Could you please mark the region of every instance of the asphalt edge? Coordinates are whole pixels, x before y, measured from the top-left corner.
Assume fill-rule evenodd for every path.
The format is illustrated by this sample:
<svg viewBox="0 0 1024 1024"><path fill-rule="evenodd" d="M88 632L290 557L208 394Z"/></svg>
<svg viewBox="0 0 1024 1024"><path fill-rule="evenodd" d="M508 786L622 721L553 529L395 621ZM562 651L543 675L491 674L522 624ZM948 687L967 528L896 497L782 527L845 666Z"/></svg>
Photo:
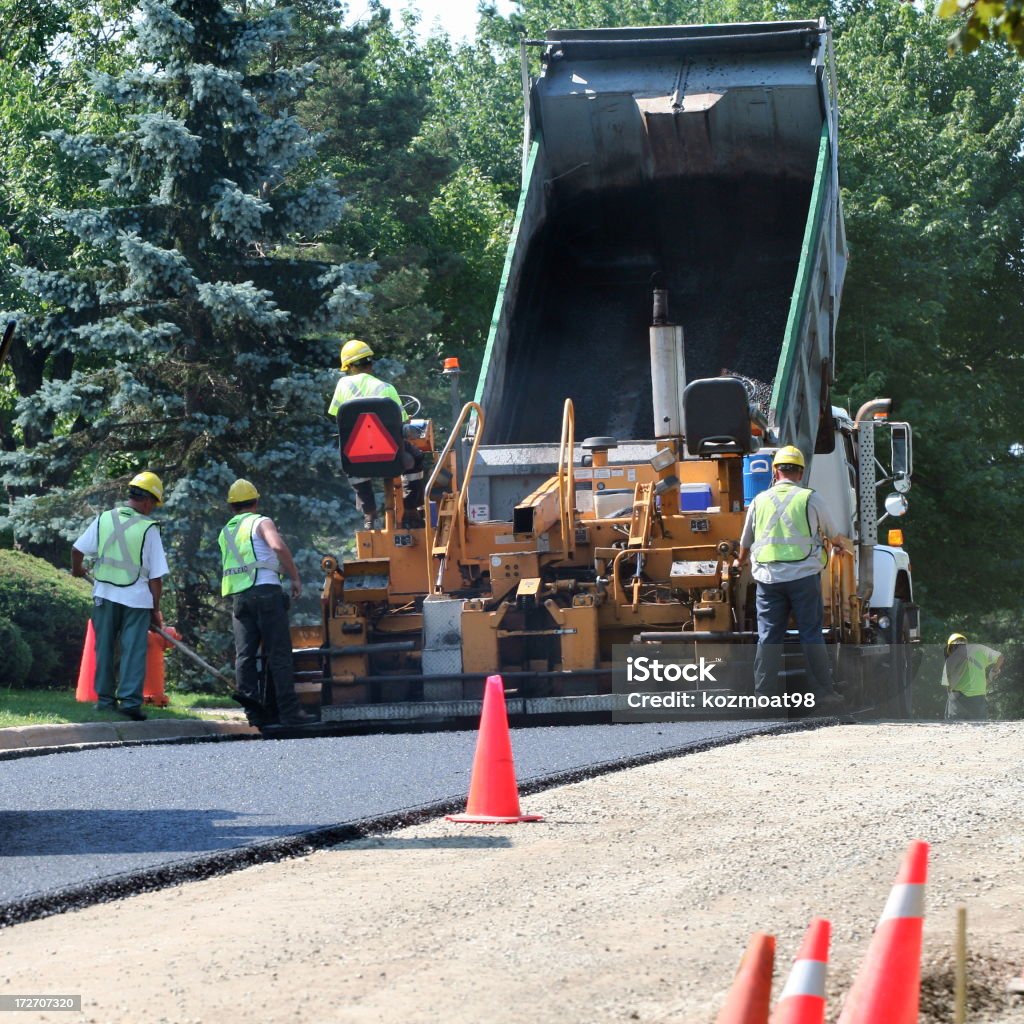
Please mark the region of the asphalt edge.
<svg viewBox="0 0 1024 1024"><path fill-rule="evenodd" d="M59 753L156 743L182 743L261 738L258 729L241 722L194 719L161 719L142 722L118 722L110 721L9 727L0 730L0 762Z"/></svg>
<svg viewBox="0 0 1024 1024"><path fill-rule="evenodd" d="M110 876L97 881L28 897L0 906L0 929L95 905L223 875L253 866L306 856L321 849L389 832L463 810L466 797L459 796L262 842L243 847L187 859L154 869ZM805 721L772 724L744 733L698 740L684 745L529 778L519 783L519 793L523 796L641 766L731 745L756 737L811 731L838 724L838 719L813 719ZM187 738L183 742L203 742L202 738Z"/></svg>

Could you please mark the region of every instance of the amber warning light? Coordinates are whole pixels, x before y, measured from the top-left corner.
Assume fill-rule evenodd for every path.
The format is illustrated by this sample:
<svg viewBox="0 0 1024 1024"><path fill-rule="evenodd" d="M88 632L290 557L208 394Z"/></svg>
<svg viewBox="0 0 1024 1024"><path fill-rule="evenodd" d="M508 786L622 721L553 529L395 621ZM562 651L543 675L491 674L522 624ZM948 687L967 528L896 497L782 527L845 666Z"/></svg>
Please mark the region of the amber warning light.
<svg viewBox="0 0 1024 1024"><path fill-rule="evenodd" d="M394 459L398 451L397 443L374 413L361 413L356 420L355 424L343 449L345 455L351 463L389 462Z"/></svg>

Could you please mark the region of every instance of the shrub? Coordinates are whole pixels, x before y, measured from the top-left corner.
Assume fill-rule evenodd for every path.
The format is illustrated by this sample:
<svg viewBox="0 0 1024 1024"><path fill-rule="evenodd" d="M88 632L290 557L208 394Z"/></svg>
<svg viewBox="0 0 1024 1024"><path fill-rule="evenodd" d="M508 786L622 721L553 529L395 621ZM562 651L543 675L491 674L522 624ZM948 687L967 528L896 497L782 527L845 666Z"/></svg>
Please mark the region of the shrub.
<svg viewBox="0 0 1024 1024"><path fill-rule="evenodd" d="M0 618L0 651L3 651L3 657L0 661L0 686L16 688L23 686L28 676L33 660L31 648L15 625L8 618Z"/></svg>
<svg viewBox="0 0 1024 1024"><path fill-rule="evenodd" d="M76 678L87 624L92 605L90 586L84 581L75 579L43 560L18 551L0 549L0 619L7 619L14 625L31 652L31 664L22 685L28 688L64 689L72 686Z"/></svg>

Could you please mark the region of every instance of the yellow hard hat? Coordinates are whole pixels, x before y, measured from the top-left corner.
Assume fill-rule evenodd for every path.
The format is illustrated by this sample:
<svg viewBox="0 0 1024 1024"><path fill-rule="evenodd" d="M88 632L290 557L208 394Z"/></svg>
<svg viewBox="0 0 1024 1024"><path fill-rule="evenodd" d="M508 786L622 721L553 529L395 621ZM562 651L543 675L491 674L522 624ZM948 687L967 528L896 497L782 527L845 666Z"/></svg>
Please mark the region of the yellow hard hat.
<svg viewBox="0 0 1024 1024"><path fill-rule="evenodd" d="M952 646L960 644L965 644L968 642L966 637L962 634L958 633L952 633L949 637L946 643L946 652L948 653Z"/></svg>
<svg viewBox="0 0 1024 1024"><path fill-rule="evenodd" d="M227 501L229 504L244 503L259 499L260 495L255 486L249 480L242 478L238 478L230 487L227 496Z"/></svg>
<svg viewBox="0 0 1024 1024"><path fill-rule="evenodd" d="M164 491L163 485L160 479L155 473L148 471L144 471L137 474L129 483L129 487L135 488L146 492L155 499L157 505L162 504Z"/></svg>
<svg viewBox="0 0 1024 1024"><path fill-rule="evenodd" d="M800 468L805 468L805 460L801 451L793 445L781 447L776 453L773 460L773 469L782 466L796 466Z"/></svg>
<svg viewBox="0 0 1024 1024"><path fill-rule="evenodd" d="M342 370L347 370L352 364L374 357L373 351L367 343L358 339L352 339L344 344L340 350L340 365Z"/></svg>

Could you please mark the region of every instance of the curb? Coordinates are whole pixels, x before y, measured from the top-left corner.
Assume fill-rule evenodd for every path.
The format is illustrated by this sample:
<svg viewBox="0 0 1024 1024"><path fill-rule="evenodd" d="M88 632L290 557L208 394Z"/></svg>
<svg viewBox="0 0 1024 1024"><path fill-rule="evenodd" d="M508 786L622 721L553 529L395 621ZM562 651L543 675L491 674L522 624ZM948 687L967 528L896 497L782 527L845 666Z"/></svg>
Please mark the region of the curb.
<svg viewBox="0 0 1024 1024"><path fill-rule="evenodd" d="M51 748L74 747L155 741L172 741L224 737L259 736L259 730L243 722L215 721L192 719L159 719L140 722L127 721L123 723L110 721L12 727L0 729L0 753L9 751L8 756Z"/></svg>

